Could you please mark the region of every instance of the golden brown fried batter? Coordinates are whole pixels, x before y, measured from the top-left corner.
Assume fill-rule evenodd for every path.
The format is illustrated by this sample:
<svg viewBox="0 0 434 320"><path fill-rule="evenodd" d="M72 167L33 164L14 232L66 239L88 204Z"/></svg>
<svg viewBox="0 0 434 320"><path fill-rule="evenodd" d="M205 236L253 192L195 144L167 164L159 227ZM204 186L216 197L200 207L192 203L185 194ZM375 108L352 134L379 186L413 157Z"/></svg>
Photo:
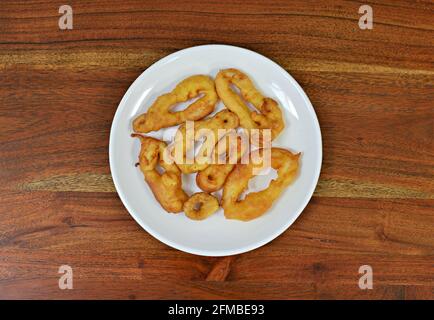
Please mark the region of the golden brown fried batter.
<svg viewBox="0 0 434 320"><path fill-rule="evenodd" d="M198 173L196 177L196 182L199 188L204 191L209 192L214 192L220 190L223 186L225 182L227 177L236 165L234 164L213 164Z"/></svg>
<svg viewBox="0 0 434 320"><path fill-rule="evenodd" d="M203 118L213 111L218 98L215 88L214 82L210 77L203 75L195 75L181 81L174 90L169 93L159 96L146 113L139 116L133 121L133 131L138 132L145 133L180 124L188 120L198 120ZM202 94L203 96L194 102L184 110L172 113L171 108L178 103L185 102Z"/></svg>
<svg viewBox="0 0 434 320"><path fill-rule="evenodd" d="M219 200L209 193L224 188L221 203L226 218L247 221L254 219L264 214L281 194L294 180L298 172L300 154L294 154L287 150L266 146L265 134L270 132L273 141L285 128L282 112L277 102L271 98L262 96L248 76L239 70L232 68L219 71L215 80L205 75L194 75L183 80L170 92L159 96L144 114L139 115L133 122L133 131L141 133L145 133L163 128L182 124L177 131L173 145L168 149L165 142L138 134L131 134L141 140L141 149L139 157L139 165L145 179L156 199L166 211L175 213L183 210L188 218L195 220L204 220L219 209ZM248 186L249 179L255 176L266 162L262 156L269 151L271 155L270 166L276 170L278 177L271 181L267 189L249 193L243 200L239 200L241 194ZM204 192L197 193L189 197L182 189L182 173L187 174L197 172L196 183ZM249 152L248 137L258 133L259 141L250 141L264 149ZM207 119L203 118L212 113L219 98L222 100L228 110L221 111ZM237 137L236 141L230 137L238 126L246 129L247 137ZM173 111L176 105L194 98L198 98L182 111ZM195 142L204 141L199 151L195 153ZM247 164L243 161L248 154L252 160ZM186 128L190 126L194 129L194 135L188 136L191 132ZM227 147L216 147L224 140ZM225 159L227 163L218 163L218 159ZM219 129L232 130L223 134ZM253 158L259 159L260 163L253 161Z"/></svg>
<svg viewBox="0 0 434 320"><path fill-rule="evenodd" d="M215 81L217 93L227 108L239 116L241 127L248 129L271 129L271 139L274 140L284 128L284 123L282 113L276 101L270 98L264 97L255 87L249 77L237 69L232 68L219 71L217 75ZM260 113L251 111L245 101L250 102ZM231 88L231 85L236 86L240 91L242 98Z"/></svg>
<svg viewBox="0 0 434 320"><path fill-rule="evenodd" d="M226 163L222 164L214 163L210 165L202 171L199 171L196 177L196 182L199 188L207 192L214 192L220 190L223 186L225 182L227 177L234 168L236 164L229 160L229 150L234 147L236 148L235 160L239 161L242 156L246 151L247 146L242 143L242 139L239 137L237 137L234 144L236 146L230 146L231 140L227 139L226 144L226 153L225 157ZM215 153L217 153L216 157L220 156L216 147ZM222 138L224 139L228 138L229 136ZM222 141L220 139L219 143Z"/></svg>
<svg viewBox="0 0 434 320"><path fill-rule="evenodd" d="M175 143L172 152L176 163L183 173L193 173L204 169L209 166L212 161L211 152L214 152L215 145L220 139L218 129L225 129L227 130L237 128L239 124L239 118L233 113L228 110L224 110L217 113L217 114L210 118L194 122L194 141L198 141L203 137L201 134L201 129L206 129L209 134L213 137L213 141L210 154L206 153L211 149L206 147L209 141L205 140L195 159L191 159L192 163L187 163L187 152L191 152L194 147L193 139L190 139L187 135L186 124L182 125L178 130L175 137ZM173 153L177 152L177 145L182 145L182 153L180 157L178 157ZM202 157L202 163L198 162L198 157Z"/></svg>
<svg viewBox="0 0 434 320"><path fill-rule="evenodd" d="M207 193L196 193L189 198L184 204L184 211L187 217L194 220L202 220L208 217L214 213L219 209L219 204L217 199L213 196Z"/></svg>
<svg viewBox="0 0 434 320"><path fill-rule="evenodd" d="M238 200L241 193L247 188L249 179L253 177L253 169L255 166L259 167L261 166L252 162L248 164L237 164L235 168L230 174L225 183L223 191L222 204L226 218L247 221L254 219L262 215L271 207L273 203L280 195L287 186L292 183L296 176L298 169L298 162L300 154L293 154L286 150L278 148L271 148L271 167L277 170L278 177L271 181L267 189L257 192L252 192L247 195L244 200ZM253 152L262 152L262 150L257 150Z"/></svg>
<svg viewBox="0 0 434 320"><path fill-rule="evenodd" d="M182 189L181 173L178 167L174 163L170 164L165 162L163 156L166 147L166 143L156 139L136 134L132 134L132 137L136 137L140 139L141 143L141 149L139 157L139 164L146 181L151 189L156 199L166 211L176 213L182 211L184 202L188 199L187 195ZM158 164L163 168L165 172L160 174L157 169Z"/></svg>

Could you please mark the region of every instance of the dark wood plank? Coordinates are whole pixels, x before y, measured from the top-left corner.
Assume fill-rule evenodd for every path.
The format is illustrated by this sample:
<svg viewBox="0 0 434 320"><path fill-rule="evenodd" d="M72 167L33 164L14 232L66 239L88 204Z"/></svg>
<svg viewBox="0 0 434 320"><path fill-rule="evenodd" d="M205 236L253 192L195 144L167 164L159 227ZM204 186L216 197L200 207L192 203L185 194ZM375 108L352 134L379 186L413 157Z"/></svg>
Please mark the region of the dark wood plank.
<svg viewBox="0 0 434 320"><path fill-rule="evenodd" d="M363 31L358 28L358 8L365 2L353 1L214 1L131 1L98 0L93 2L69 1L74 10L74 30L58 30L58 1L2 1L0 8L0 208L0 298L95 298L274 299L337 299L434 299L434 294L434 121L434 42L433 3L400 0L370 1L374 11L374 30ZM324 159L320 181L311 203L290 229L271 243L257 250L233 257L217 258L193 256L167 247L142 230L129 215L116 195L108 166L108 141L111 122L118 104L128 87L143 70L163 56L182 48L209 43L225 43L249 48L270 57L291 73L302 86L312 101L322 127ZM57 269L63 264L72 265L74 272L74 290L59 290ZM358 268L364 264L372 265L374 272L374 290L360 290Z"/></svg>
<svg viewBox="0 0 434 320"><path fill-rule="evenodd" d="M434 260L432 201L420 200L416 203L399 200L388 201L315 198L300 218L287 232L265 247L230 259L220 258L198 257L169 248L142 231L123 208L113 193L58 192L5 193L0 205L10 210L2 215L0 259L0 286L11 290L3 290L4 297L14 297L15 286L23 297L35 297L34 287L48 282L47 293L56 297L96 296L97 292L89 283L97 284L105 298L128 298L118 288L131 285L132 278L140 282L130 289L136 291L141 284L148 283L147 290L139 294L141 298L169 297L197 297L201 294L209 298L260 298L262 293L269 299L278 291L289 293L282 298L305 298L346 297L342 292L325 292L331 287L344 287L349 297L404 297L405 290L401 286L434 286ZM75 283L78 293L64 295L54 292L58 281L57 268L63 264L73 265ZM366 263L373 267L375 285L385 288L369 295L358 288L358 268ZM173 287L161 289L163 279L173 281ZM185 284L194 291L179 292ZM386 290L390 284L396 289ZM23 204L15 207L16 200ZM291 290L304 287L300 292ZM224 286L221 282L231 283Z"/></svg>
<svg viewBox="0 0 434 320"><path fill-rule="evenodd" d="M325 151L321 187L317 192L319 196L404 197L433 199L434 195L434 177L432 144L433 118L431 83L424 78L409 76L402 82L396 81L396 75L354 74L341 74L333 72L297 72L300 82L312 98L321 124ZM0 81L4 98L1 132L4 138L0 146L0 162L3 169L0 174L8 183L0 186L9 189L14 185L14 189L51 188L49 184L63 184L63 191L78 190L94 185L90 191L115 191L109 176L107 146L110 124L118 103L131 81L137 76L138 72L106 71L67 72L43 71L34 76L21 68L3 71L4 76ZM89 174L95 183L89 184ZM21 106L17 113L17 102ZM120 81L124 82L121 86L116 84ZM20 162L12 161L19 157Z"/></svg>

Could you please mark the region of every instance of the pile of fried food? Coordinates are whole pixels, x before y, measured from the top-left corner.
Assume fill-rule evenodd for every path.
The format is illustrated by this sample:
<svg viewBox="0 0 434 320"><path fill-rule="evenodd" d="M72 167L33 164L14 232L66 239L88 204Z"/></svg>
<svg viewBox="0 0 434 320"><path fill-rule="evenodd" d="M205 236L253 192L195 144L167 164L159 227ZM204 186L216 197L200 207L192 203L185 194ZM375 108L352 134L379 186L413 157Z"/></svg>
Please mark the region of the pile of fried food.
<svg viewBox="0 0 434 320"><path fill-rule="evenodd" d="M235 163L226 163L200 162L187 163L180 161L169 162L164 160L164 154L168 143L142 134L168 127L179 125L175 139L179 138L185 142L185 121L194 121L195 132L203 128L211 130L218 141L226 138L218 136L218 129L235 129L242 128L247 132L253 129L261 130L268 129L272 141L285 129L282 113L277 102L271 98L265 97L257 90L247 75L236 69L231 68L220 71L214 80L206 75L194 75L183 80L170 92L159 96L146 112L133 120L133 137L140 138L141 146L138 165L156 199L166 211L176 213L184 211L187 217L196 220L203 220L216 212L222 206L226 218L247 221L257 218L265 213L288 185L293 182L298 172L300 154L294 154L287 150L269 146L265 148L261 144L255 149L250 146L248 151L240 147L239 140L237 140ZM244 153L250 156L261 155L266 151L271 155L269 165L277 171L277 178L271 181L267 189L256 192L250 192L241 201L240 196L248 187L249 180L255 176L255 169L263 165L252 161L246 163L239 161ZM190 196L185 193L182 187L182 174L191 174L196 173L196 185L203 191ZM171 111L178 104L194 98L198 98L182 111ZM213 112L220 98L226 108L213 116L205 118ZM212 194L223 189L221 200ZM186 142L182 152L186 153L190 147ZM252 111L248 104L254 107L257 111ZM234 91L235 86L239 92Z"/></svg>

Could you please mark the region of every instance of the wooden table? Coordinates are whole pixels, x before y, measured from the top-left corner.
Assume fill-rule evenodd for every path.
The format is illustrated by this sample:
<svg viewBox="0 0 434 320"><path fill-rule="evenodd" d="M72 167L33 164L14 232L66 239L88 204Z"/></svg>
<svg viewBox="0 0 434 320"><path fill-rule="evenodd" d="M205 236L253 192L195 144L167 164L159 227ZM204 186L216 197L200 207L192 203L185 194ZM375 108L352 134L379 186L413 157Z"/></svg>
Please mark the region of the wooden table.
<svg viewBox="0 0 434 320"><path fill-rule="evenodd" d="M77 298L166 299L170 298L199 299L207 298L250 299L335 298L434 299L434 158L433 154L434 46L434 6L433 2L395 1L370 1L374 16L374 29L362 30L358 27L360 1L298 1L194 1L66 1L73 9L73 30L58 29L60 1L2 1L0 11L0 298L73 299ZM312 101L322 127L324 158L320 181L311 202L296 222L279 238L259 249L238 256L218 258L196 256L175 250L161 243L140 228L123 206L113 186L108 165L108 143L111 123L118 104L128 87L149 65L168 54L187 47L211 43L231 44L254 50L276 61L295 77ZM361 290L358 286L360 265L372 265L374 284L373 290ZM73 290L60 290L58 268L65 264L73 267Z"/></svg>

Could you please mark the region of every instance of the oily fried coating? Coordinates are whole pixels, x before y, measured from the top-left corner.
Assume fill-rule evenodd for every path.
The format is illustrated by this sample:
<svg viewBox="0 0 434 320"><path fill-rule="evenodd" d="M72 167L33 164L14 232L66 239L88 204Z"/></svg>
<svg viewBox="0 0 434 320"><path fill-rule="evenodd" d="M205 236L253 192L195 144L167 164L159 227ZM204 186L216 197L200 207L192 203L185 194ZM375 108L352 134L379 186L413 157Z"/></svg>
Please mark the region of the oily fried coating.
<svg viewBox="0 0 434 320"><path fill-rule="evenodd" d="M296 176L299 166L298 162L300 154L293 154L286 150L278 148L271 148L271 167L277 170L278 177L271 181L267 189L257 192L251 192L242 200L238 200L241 193L247 188L249 179L253 177L253 169L256 165L252 162L248 164L237 164L235 168L228 177L224 186L222 200L222 205L224 212L226 218L247 221L254 219L262 215L271 207L273 203L280 195L288 185L292 183ZM253 152L262 152L262 150L256 150Z"/></svg>
<svg viewBox="0 0 434 320"><path fill-rule="evenodd" d="M219 208L219 204L217 199L213 196L207 193L200 192L202 193L197 193L191 196L184 204L184 211L187 217L194 220L203 220L211 215L216 212Z"/></svg>
<svg viewBox="0 0 434 320"><path fill-rule="evenodd" d="M236 165L229 157L229 152L234 148L236 153L235 156L235 161L239 161L242 156L246 151L248 147L242 141L241 137L237 137L234 146L230 145L232 141L228 139L230 141L226 141L226 146L225 163L220 164L218 163L213 163L203 170L198 172L196 176L196 182L199 188L207 192L214 192L220 190L223 186L225 182L227 177ZM215 153L217 153L216 157L220 156L216 147ZM226 139L225 137L221 139ZM220 139L219 143L222 141Z"/></svg>
<svg viewBox="0 0 434 320"><path fill-rule="evenodd" d="M217 93L227 108L239 116L241 127L248 129L271 129L271 140L274 140L284 128L283 116L277 102L271 98L265 97L257 90L247 75L236 69L232 68L221 70L217 75L215 81ZM250 110L246 102L251 103L259 112ZM231 88L231 84L240 90L241 97Z"/></svg>
<svg viewBox="0 0 434 320"><path fill-rule="evenodd" d="M166 147L166 143L156 139L136 134L132 134L132 137L136 137L140 139L141 143L141 149L139 157L139 165L145 179L152 191L156 199L166 211L176 213L182 211L184 202L189 198L182 188L181 173L179 169L174 163L170 164L164 161L163 153L165 152ZM160 173L157 169L158 165L164 169L164 173Z"/></svg>
<svg viewBox="0 0 434 320"><path fill-rule="evenodd" d="M196 172L204 169L210 165L213 162L212 155L215 145L221 138L222 129L229 130L238 127L239 123L238 117L232 112L228 110L222 110L212 117L205 120L195 121L193 126L194 130L194 137L188 135L186 125L184 124L179 128L175 136L175 141L172 154L176 163L182 172L186 174ZM192 159L187 159L187 153L194 152L194 142L203 139L201 138L206 138L196 156ZM207 135L203 135L204 132L209 133L209 138ZM181 155L175 154L181 150ZM211 142L207 140L212 137Z"/></svg>
<svg viewBox="0 0 434 320"><path fill-rule="evenodd" d="M196 182L199 188L204 191L209 192L214 192L220 190L223 186L225 182L227 177L236 165L234 164L213 164L198 173L196 177Z"/></svg>
<svg viewBox="0 0 434 320"><path fill-rule="evenodd" d="M195 75L185 79L178 84L173 91L159 96L146 113L139 116L133 121L133 130L136 132L145 133L180 124L188 120L198 120L203 118L213 111L218 98L215 88L214 82L210 77L203 75ZM178 103L185 102L198 96L203 95L184 110L172 113L171 108Z"/></svg>

